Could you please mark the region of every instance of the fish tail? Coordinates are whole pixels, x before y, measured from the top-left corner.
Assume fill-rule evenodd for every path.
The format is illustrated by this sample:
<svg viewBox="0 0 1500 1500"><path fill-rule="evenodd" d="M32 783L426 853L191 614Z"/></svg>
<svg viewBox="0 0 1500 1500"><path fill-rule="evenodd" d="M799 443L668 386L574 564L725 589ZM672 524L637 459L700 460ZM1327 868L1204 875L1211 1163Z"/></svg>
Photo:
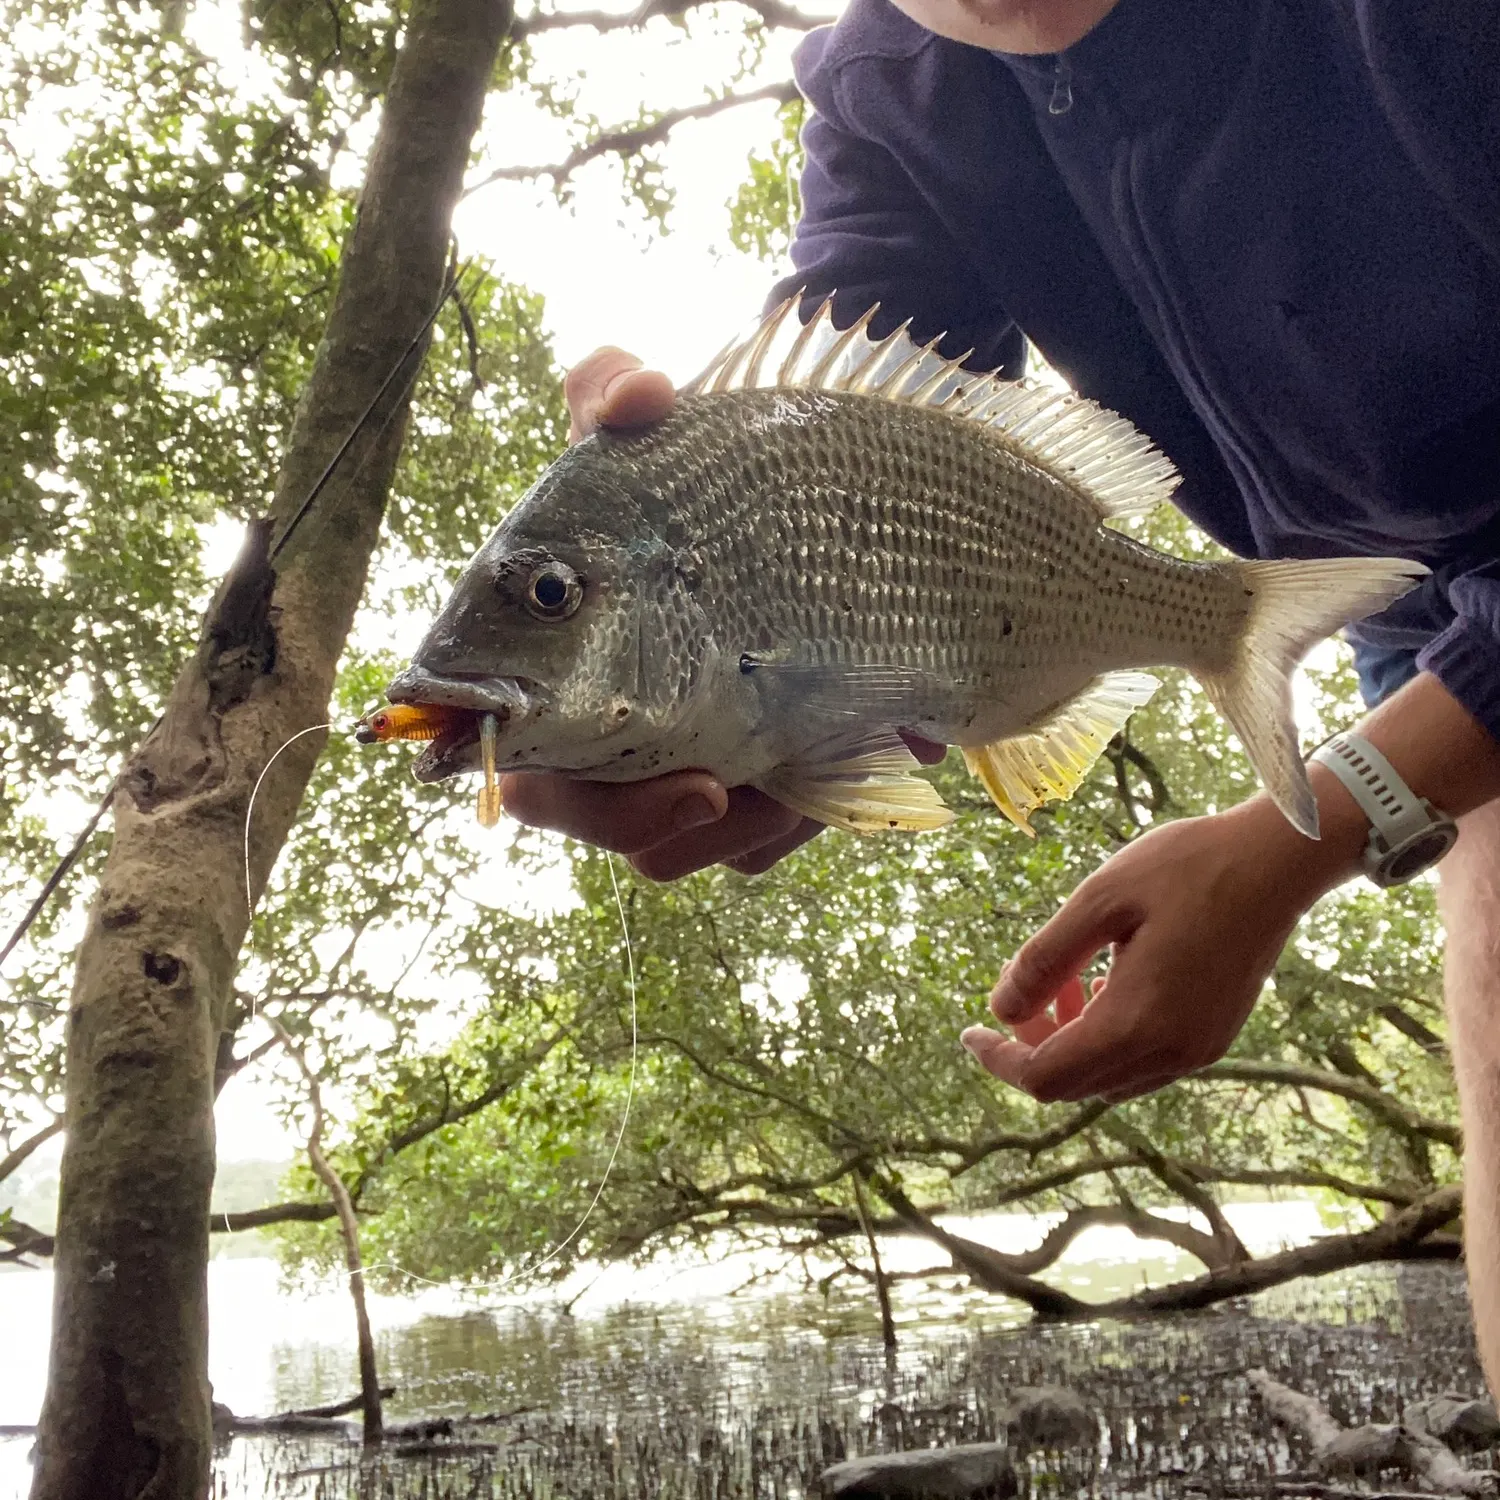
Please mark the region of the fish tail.
<svg viewBox="0 0 1500 1500"><path fill-rule="evenodd" d="M1409 591L1428 570L1418 563L1388 557L1229 563L1251 598L1249 614L1226 671L1197 674L1207 694L1236 731L1268 794L1298 830L1313 840L1319 836L1317 806L1301 754L1292 709L1291 679L1294 669L1310 648L1342 625L1374 613Z"/></svg>

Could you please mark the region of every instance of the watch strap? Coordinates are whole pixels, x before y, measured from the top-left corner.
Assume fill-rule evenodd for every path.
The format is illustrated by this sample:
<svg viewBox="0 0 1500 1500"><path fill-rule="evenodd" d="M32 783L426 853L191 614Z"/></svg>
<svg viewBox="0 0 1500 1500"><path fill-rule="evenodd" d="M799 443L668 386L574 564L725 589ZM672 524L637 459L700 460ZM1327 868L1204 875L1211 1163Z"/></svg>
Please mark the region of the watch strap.
<svg viewBox="0 0 1500 1500"><path fill-rule="evenodd" d="M1311 759L1331 769L1354 798L1371 822L1371 833L1362 859L1365 872L1377 885L1388 886L1404 882L1440 859L1456 839L1457 829L1453 821L1415 793L1385 757L1362 736L1338 734L1316 750Z"/></svg>

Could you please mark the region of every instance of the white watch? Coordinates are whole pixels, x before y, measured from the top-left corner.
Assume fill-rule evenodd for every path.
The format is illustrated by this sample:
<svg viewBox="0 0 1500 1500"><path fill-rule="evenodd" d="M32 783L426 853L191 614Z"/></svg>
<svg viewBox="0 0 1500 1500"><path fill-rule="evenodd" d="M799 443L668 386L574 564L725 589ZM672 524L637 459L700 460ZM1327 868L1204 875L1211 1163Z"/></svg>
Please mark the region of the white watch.
<svg viewBox="0 0 1500 1500"><path fill-rule="evenodd" d="M1458 837L1457 823L1413 792L1382 754L1360 735L1335 735L1311 756L1311 760L1323 764L1339 778L1371 821L1371 832L1361 858L1364 873L1375 885L1386 888L1405 883L1440 860L1452 848Z"/></svg>

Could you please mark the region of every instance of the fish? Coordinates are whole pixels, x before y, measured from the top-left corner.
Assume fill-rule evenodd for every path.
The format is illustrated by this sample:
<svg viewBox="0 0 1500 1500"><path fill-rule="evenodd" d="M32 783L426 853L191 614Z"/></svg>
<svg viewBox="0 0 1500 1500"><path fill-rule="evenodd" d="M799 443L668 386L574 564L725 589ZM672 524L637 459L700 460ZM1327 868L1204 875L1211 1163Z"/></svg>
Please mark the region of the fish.
<svg viewBox="0 0 1500 1500"><path fill-rule="evenodd" d="M828 298L804 323L796 296L723 351L651 427L598 431L562 453L477 550L407 667L386 689L393 704L466 713L428 744L413 768L427 782L479 768L481 716L495 716L483 759L503 771L547 771L617 783L692 767L761 791L810 818L853 832L938 829L954 816L907 747L908 735L957 746L999 810L1028 835L1036 808L1071 795L1110 740L1159 684L1147 668L1186 667L1237 733L1265 788L1296 829L1317 838L1317 808L1298 746L1289 682L1295 665L1317 640L1403 595L1428 570L1400 557L1190 562L1138 543L1112 524L1168 500L1179 479L1169 459L1125 419L1067 390L973 373L910 339L908 323L878 341L867 332L878 307L841 331Z"/></svg>

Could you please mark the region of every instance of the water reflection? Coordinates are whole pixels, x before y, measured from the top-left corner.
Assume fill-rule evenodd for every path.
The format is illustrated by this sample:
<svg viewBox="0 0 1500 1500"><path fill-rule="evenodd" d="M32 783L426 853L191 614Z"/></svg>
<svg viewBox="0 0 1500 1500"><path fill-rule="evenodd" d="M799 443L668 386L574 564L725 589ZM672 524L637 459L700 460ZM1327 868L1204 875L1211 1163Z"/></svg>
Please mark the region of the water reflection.
<svg viewBox="0 0 1500 1500"><path fill-rule="evenodd" d="M868 1283L844 1277L822 1291L804 1268L780 1269L769 1254L739 1253L710 1261L660 1257L642 1267L585 1268L560 1290L573 1312L561 1315L557 1289L508 1296L484 1305L446 1288L370 1299L384 1380L399 1387L391 1417L519 1411L546 1413L546 1421L663 1431L721 1419L725 1430L772 1395L783 1410L818 1411L834 1392L861 1421L878 1408L887 1374L875 1357L879 1323ZM336 1283L308 1295L282 1290L273 1261L223 1258L210 1265L211 1372L216 1398L243 1415L330 1403L354 1393L357 1379L349 1301ZM903 1349L893 1378L922 1402L926 1387L947 1385L937 1370L963 1366L971 1335L1029 1322L1021 1305L975 1290L960 1277L897 1284L893 1293ZM45 1271L0 1275L0 1320L7 1356L0 1364L0 1423L35 1422L45 1373L50 1277ZM1098 1227L1079 1237L1048 1278L1087 1300L1100 1301L1192 1273L1197 1263L1168 1246L1144 1246L1124 1230ZM1313 1204L1297 1203L1233 1205L1228 1214L1252 1253L1265 1253L1320 1231ZM954 1230L1006 1251L1035 1244L1053 1219L998 1215L950 1223ZM237 1443L220 1468L224 1495L265 1494L264 1454ZM0 1442L0 1500L25 1494L29 1441ZM931 1246L895 1238L881 1248L889 1270L913 1270L933 1263ZM1118 1352L1096 1341L1087 1359L1101 1369ZM1060 1350L1078 1331L1055 1330Z"/></svg>

